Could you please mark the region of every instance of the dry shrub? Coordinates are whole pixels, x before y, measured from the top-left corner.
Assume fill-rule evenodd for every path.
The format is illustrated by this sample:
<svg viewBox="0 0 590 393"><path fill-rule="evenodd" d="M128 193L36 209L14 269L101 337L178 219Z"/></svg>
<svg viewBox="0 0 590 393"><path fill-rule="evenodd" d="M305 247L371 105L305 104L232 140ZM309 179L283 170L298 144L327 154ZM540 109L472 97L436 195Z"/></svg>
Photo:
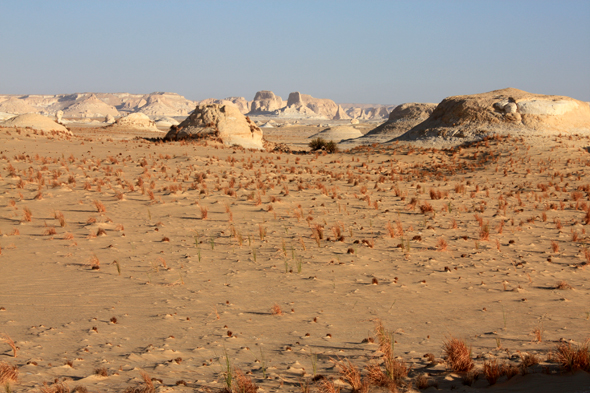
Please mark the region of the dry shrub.
<svg viewBox="0 0 590 393"><path fill-rule="evenodd" d="M446 356L446 360L451 369L456 372L469 372L474 366L471 356L471 348L462 340L452 337L443 343L443 350Z"/></svg>
<svg viewBox="0 0 590 393"><path fill-rule="evenodd" d="M56 380L52 385L48 385L47 382L43 382L43 387L40 388L41 393L70 393L70 390L66 383Z"/></svg>
<svg viewBox="0 0 590 393"><path fill-rule="evenodd" d="M271 314L274 315L279 315L277 316L283 315L283 313L281 307L279 305L275 303L271 309Z"/></svg>
<svg viewBox="0 0 590 393"><path fill-rule="evenodd" d="M583 370L590 373L590 350L589 348L590 340L586 340L583 344L577 347L573 347L571 343L563 343L557 346L556 350L557 354L556 353L557 361L562 364L562 368L568 371L574 372L578 370Z"/></svg>
<svg viewBox="0 0 590 393"><path fill-rule="evenodd" d="M89 264L91 265L91 269L94 270L99 270L100 268L100 262L97 256L95 255L90 259Z"/></svg>
<svg viewBox="0 0 590 393"><path fill-rule="evenodd" d="M363 384L361 378L361 374L358 368L347 359L344 361L338 361L331 358L330 361L334 363L340 373L342 379L351 385L353 392L358 392L362 390Z"/></svg>
<svg viewBox="0 0 590 393"><path fill-rule="evenodd" d="M419 206L421 213L424 214L431 212L434 212L434 210L432 206L427 202L424 202L423 204Z"/></svg>
<svg viewBox="0 0 590 393"><path fill-rule="evenodd" d="M448 243L446 241L443 237L440 237L437 242L436 246L439 252L440 251L446 251L448 247Z"/></svg>
<svg viewBox="0 0 590 393"><path fill-rule="evenodd" d="M564 290L569 290L573 289L573 287L565 281L563 280L556 284L555 289Z"/></svg>
<svg viewBox="0 0 590 393"><path fill-rule="evenodd" d="M102 202L98 200L93 200L93 203L95 207L97 210L97 212L101 213L106 212L106 208Z"/></svg>
<svg viewBox="0 0 590 393"><path fill-rule="evenodd" d="M98 376L104 377L108 377L108 371L105 367L101 367L94 370L94 374Z"/></svg>
<svg viewBox="0 0 590 393"><path fill-rule="evenodd" d="M42 233L47 236L55 235L57 233L55 228L53 227L49 227Z"/></svg>
<svg viewBox="0 0 590 393"><path fill-rule="evenodd" d="M259 388L252 380L252 379L244 374L239 368L235 368L234 372L235 382L233 389L235 393L256 393Z"/></svg>
<svg viewBox="0 0 590 393"><path fill-rule="evenodd" d="M23 220L27 222L33 221L32 220L32 214L29 208L28 207L24 207L23 210Z"/></svg>
<svg viewBox="0 0 590 393"><path fill-rule="evenodd" d="M503 369L501 365L499 365L495 359L484 362L484 367L483 371L486 379L490 385L494 385L497 381L503 374Z"/></svg>
<svg viewBox="0 0 590 393"><path fill-rule="evenodd" d="M326 379L323 379L320 383L319 387L318 388L318 393L338 393L340 392L340 388L335 386L334 382L330 380Z"/></svg>
<svg viewBox="0 0 590 393"><path fill-rule="evenodd" d="M0 362L0 384L5 384L9 382L16 382L18 378L18 369L16 366L12 366L7 363L3 362Z"/></svg>
<svg viewBox="0 0 590 393"><path fill-rule="evenodd" d="M558 253L559 251L559 244L557 242L553 241L551 242L551 246L553 253Z"/></svg>
<svg viewBox="0 0 590 393"><path fill-rule="evenodd" d="M140 386L134 387L129 387L123 391L125 392L123 393L155 393L155 388L152 381L150 377L147 373L143 372L141 372L141 376L142 376L144 382Z"/></svg>
<svg viewBox="0 0 590 393"><path fill-rule="evenodd" d="M65 227L66 225L65 217L61 211L55 211L54 214L54 218L58 220L60 224L61 227Z"/></svg>
<svg viewBox="0 0 590 393"><path fill-rule="evenodd" d="M207 219L208 214L208 210L207 207L203 206L200 206L201 218L202 219L204 220Z"/></svg>

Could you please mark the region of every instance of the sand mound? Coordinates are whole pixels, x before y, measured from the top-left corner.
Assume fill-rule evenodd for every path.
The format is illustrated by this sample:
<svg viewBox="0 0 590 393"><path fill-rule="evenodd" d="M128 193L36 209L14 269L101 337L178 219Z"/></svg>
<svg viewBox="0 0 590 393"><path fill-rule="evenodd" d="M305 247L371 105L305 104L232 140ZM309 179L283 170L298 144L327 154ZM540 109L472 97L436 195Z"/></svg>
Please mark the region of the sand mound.
<svg viewBox="0 0 590 393"><path fill-rule="evenodd" d="M405 103L393 109L389 116L388 121L375 128L360 138L352 140L348 140L344 142L345 144L358 145L369 145L375 143L382 143L404 134L412 128L426 120L435 109L438 104L430 103Z"/></svg>
<svg viewBox="0 0 590 393"><path fill-rule="evenodd" d="M176 127L172 127L170 131L165 136L164 140L176 140L209 137L219 138L226 146L238 145L246 148L263 149L262 131L249 118L244 116L235 105L225 105L212 104L208 105L198 105L190 116Z"/></svg>
<svg viewBox="0 0 590 393"><path fill-rule="evenodd" d="M0 112L10 113L17 114L34 113L38 113L39 111L38 109L30 105L23 100L15 97L12 97L0 103Z"/></svg>
<svg viewBox="0 0 590 393"><path fill-rule="evenodd" d="M351 126L337 126L335 127L328 128L320 132L309 137L309 139L320 138L330 141L339 142L343 140L348 139L358 138L362 136L362 133L357 129Z"/></svg>
<svg viewBox="0 0 590 393"><path fill-rule="evenodd" d="M0 122L3 121L16 117L17 115L10 113L0 112Z"/></svg>
<svg viewBox="0 0 590 393"><path fill-rule="evenodd" d="M491 133L510 133L543 134L565 132L590 132L590 107L584 102L563 96L555 96L535 94L512 88L508 88L480 94L448 97L439 104L428 119L401 136L397 140L409 141L424 140L457 143L480 139L484 136Z"/></svg>
<svg viewBox="0 0 590 393"><path fill-rule="evenodd" d="M105 117L108 115L115 117L120 115L115 107L107 104L93 94L71 105L63 111L63 116L67 118L92 118Z"/></svg>
<svg viewBox="0 0 590 393"><path fill-rule="evenodd" d="M70 135L74 135L67 128L60 124L59 124L52 119L42 115L29 113L17 116L1 123L0 126L5 127L25 128L27 127L35 130L49 132L54 131Z"/></svg>
<svg viewBox="0 0 590 393"><path fill-rule="evenodd" d="M144 130L156 131L160 131L156 126L154 121L150 120L148 116L142 113L133 113L129 115L118 119L117 119L115 123L107 127L123 127Z"/></svg>

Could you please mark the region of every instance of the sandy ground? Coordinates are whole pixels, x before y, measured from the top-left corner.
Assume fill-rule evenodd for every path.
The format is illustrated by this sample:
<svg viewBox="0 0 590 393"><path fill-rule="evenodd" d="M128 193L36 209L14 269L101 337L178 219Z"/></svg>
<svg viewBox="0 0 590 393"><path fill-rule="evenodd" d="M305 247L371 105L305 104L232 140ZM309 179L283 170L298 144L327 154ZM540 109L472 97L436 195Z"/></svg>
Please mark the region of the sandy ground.
<svg viewBox="0 0 590 393"><path fill-rule="evenodd" d="M247 374L264 391L296 392L317 373L331 379L346 392L351 387L340 380L332 359L348 359L360 368L380 360L374 327L379 319L395 339L394 353L412 369L399 390L416 391L416 377L427 376L428 391L589 392L589 373L563 373L551 354L560 342L580 344L590 336L590 276L586 214L589 203L590 138L582 137L503 138L451 150L422 150L400 145L334 154L281 154L222 148L214 143L155 143L133 137L162 135L98 130L74 127L75 136L68 139L35 135L31 130L0 129L0 330L18 346L16 359L8 343L0 343L0 361L19 367L19 381L10 385L13 392L40 391L44 382L63 381L71 389L80 385L92 392L116 392L140 385L142 370L154 379L155 391L213 391L225 387L226 360ZM477 369L491 359L518 366L525 355L536 355L539 363L526 369L529 374L500 379L492 388L483 376L470 386L463 385L464 374L451 372L443 361L442 343L452 337L464 339L471 347ZM306 136L318 132L317 127L297 131L298 139L285 127L268 133L270 139L304 147Z"/></svg>

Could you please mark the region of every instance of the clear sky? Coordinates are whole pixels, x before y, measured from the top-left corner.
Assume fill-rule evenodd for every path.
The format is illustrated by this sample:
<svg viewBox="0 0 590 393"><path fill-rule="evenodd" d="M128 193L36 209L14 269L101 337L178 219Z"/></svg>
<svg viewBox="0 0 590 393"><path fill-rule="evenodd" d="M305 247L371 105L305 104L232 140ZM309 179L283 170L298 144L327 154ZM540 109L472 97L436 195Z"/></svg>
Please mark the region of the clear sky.
<svg viewBox="0 0 590 393"><path fill-rule="evenodd" d="M446 96L479 93L511 86L535 93L564 95L590 102L590 0L500 0L314 1L292 0L176 1L172 0L112 1L56 1L0 0L0 94L55 94L79 92L115 92L148 93L156 91L176 92L192 100L242 95L251 101L257 90L271 90L285 99L292 90L340 102L396 104L407 102L439 102Z"/></svg>

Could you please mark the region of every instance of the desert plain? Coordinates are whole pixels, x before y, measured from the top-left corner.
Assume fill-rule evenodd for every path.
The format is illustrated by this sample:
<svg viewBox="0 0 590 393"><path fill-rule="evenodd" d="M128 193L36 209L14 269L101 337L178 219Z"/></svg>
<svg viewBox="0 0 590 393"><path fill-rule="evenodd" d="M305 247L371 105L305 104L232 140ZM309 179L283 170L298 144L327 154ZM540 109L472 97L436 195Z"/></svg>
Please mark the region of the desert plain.
<svg viewBox="0 0 590 393"><path fill-rule="evenodd" d="M69 126L73 135L40 132L26 128L0 128L0 334L0 362L17 369L18 378L3 385L10 392L135 392L252 391L254 383L259 391L401 391L590 392L588 372L567 370L558 357L559 347L583 348L590 335L590 176L590 133L499 134L451 147L426 147L403 141L354 147L341 146L340 152L309 151L307 138L322 129L315 124L263 129L266 140L289 145L293 151L246 149L226 146L214 140L162 142L163 132ZM373 382L356 388L342 374L343 366L353 364L366 382L372 366L386 370L387 352L402 372L391 385ZM454 339L466 343L473 366L468 372L454 370L443 347ZM494 365L504 370L492 384L483 371Z"/></svg>

